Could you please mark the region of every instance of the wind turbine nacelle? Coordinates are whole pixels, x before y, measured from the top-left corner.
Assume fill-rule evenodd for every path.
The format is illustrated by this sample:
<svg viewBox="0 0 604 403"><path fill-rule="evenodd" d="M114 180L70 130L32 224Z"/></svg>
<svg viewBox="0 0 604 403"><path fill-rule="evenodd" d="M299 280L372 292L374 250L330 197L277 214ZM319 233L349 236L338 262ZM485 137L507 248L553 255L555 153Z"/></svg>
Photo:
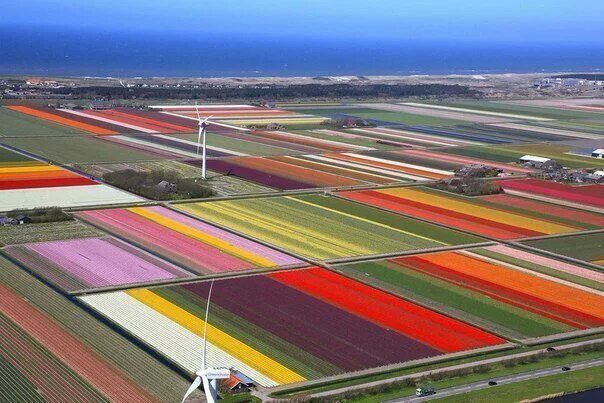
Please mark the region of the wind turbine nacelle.
<svg viewBox="0 0 604 403"><path fill-rule="evenodd" d="M227 379L231 376L231 372L230 369L222 368L207 368L205 371L205 375L209 380L218 379Z"/></svg>

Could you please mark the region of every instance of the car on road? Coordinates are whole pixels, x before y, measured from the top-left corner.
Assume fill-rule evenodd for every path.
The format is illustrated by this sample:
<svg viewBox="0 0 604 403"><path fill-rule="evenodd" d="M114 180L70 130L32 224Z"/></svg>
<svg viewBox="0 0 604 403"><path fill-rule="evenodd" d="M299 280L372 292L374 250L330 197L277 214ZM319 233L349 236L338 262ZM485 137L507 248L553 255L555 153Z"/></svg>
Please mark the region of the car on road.
<svg viewBox="0 0 604 403"><path fill-rule="evenodd" d="M571 368L567 366L565 366L561 368L563 372L564 371L569 371Z"/></svg>
<svg viewBox="0 0 604 403"><path fill-rule="evenodd" d="M492 380L488 382L489 387L490 386L494 386L497 385L497 382Z"/></svg>
<svg viewBox="0 0 604 403"><path fill-rule="evenodd" d="M546 350L546 351L551 352L555 351L557 350L553 347L548 347Z"/></svg>
<svg viewBox="0 0 604 403"><path fill-rule="evenodd" d="M431 395L436 393L436 391L434 387L432 386L426 386L422 387L419 387L417 388L415 393L418 397Z"/></svg>

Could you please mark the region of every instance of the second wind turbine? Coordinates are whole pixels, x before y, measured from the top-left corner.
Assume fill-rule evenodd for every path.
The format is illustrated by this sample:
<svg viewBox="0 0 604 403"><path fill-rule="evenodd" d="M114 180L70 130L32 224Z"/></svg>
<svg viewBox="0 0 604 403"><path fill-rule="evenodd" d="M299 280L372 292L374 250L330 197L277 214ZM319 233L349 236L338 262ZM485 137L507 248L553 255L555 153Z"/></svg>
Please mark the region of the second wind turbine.
<svg viewBox="0 0 604 403"><path fill-rule="evenodd" d="M198 130L197 153L199 155L200 146L200 142L202 142L202 180L206 180L206 134L208 123L208 119L213 116L209 116L202 121L199 113L199 109L196 107L198 122L199 129Z"/></svg>

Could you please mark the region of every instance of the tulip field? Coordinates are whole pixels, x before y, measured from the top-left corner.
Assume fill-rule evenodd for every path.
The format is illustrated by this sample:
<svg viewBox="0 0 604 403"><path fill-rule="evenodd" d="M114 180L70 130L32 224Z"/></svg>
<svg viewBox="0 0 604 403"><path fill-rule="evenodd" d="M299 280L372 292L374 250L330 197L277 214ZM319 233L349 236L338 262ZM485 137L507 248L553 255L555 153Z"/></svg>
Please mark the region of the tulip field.
<svg viewBox="0 0 604 403"><path fill-rule="evenodd" d="M260 387L253 394L278 399L348 400L316 393L349 386L366 389L366 382L392 382L393 377L511 356L536 354L538 360L574 358L546 354L546 347L580 346L598 342L604 330L604 179L597 179L604 160L596 158L604 127L602 116L587 100L565 100L563 106L548 101L408 100L363 103L349 99L341 102L204 104L182 99L182 104L151 104L147 98L66 101L4 100L0 108L0 401L55 402L180 402L201 364L206 324L208 366L230 368ZM202 179L197 110L207 121L207 177ZM557 164L532 165L519 160L524 154L555 159L566 169L583 169L567 177ZM228 401L249 401L249 391L226 397ZM469 376L487 380L482 365ZM508 371L506 363L494 363L491 369ZM201 387L191 401L200 400ZM219 390L224 400L225 382Z"/></svg>
<svg viewBox="0 0 604 403"><path fill-rule="evenodd" d="M302 256L315 259L328 259L416 250L453 245L484 242L481 238L398 215L330 196L307 195L309 196L290 196L221 201L190 204L178 204L177 208L217 224L243 233Z"/></svg>
<svg viewBox="0 0 604 403"><path fill-rule="evenodd" d="M604 273L502 245L497 245L476 249L402 257L337 266L346 274L380 288L386 289L411 300L431 306L447 314L482 327L502 336L518 339L543 336L575 330L602 326L604 322Z"/></svg>
<svg viewBox="0 0 604 403"><path fill-rule="evenodd" d="M329 187L354 186L377 184L383 184L441 179L451 175L451 171L444 170L386 160L375 157L352 153L328 153L330 154L268 157L236 157L225 159L217 159L209 161L208 167L214 171L232 174L260 184L283 190L303 189Z"/></svg>
<svg viewBox="0 0 604 403"><path fill-rule="evenodd" d="M77 213L76 216L140 246L184 267L200 275L219 274L263 268L304 264L300 260L242 237L163 207L156 206L124 209L91 210Z"/></svg>
<svg viewBox="0 0 604 403"><path fill-rule="evenodd" d="M598 185L579 185L575 186L555 183L533 179L522 179L524 180L504 181L498 183L502 186L506 193L534 199L549 201L558 204L567 205L582 209L604 213L604 186Z"/></svg>
<svg viewBox="0 0 604 403"><path fill-rule="evenodd" d="M17 153L4 148L0 147L0 190L22 189L52 187L70 186L87 185L95 184L95 182L71 171L30 158L22 154Z"/></svg>
<svg viewBox="0 0 604 403"><path fill-rule="evenodd" d="M177 118L154 112L147 112L129 108L118 108L109 110L93 111L87 110L55 109L40 107L15 105L6 107L17 112L77 129L96 135L111 135L130 132L147 133L160 133L191 132L197 129L195 122L187 119Z"/></svg>
<svg viewBox="0 0 604 403"><path fill-rule="evenodd" d="M0 211L9 211L14 209L56 206L67 207L87 205L96 205L125 202L131 202L140 200L138 197L104 185L80 174L58 166L39 161L0 146Z"/></svg>
<svg viewBox="0 0 604 403"><path fill-rule="evenodd" d="M603 228L604 223L602 216L567 207L551 206L547 203L529 200L526 204L523 199L505 194L500 194L478 198L467 197L421 187L411 188L391 188L387 189L341 192L340 195L348 199L449 226L496 239L513 239L545 235L569 233L589 229Z"/></svg>
<svg viewBox="0 0 604 403"><path fill-rule="evenodd" d="M271 109L249 105L212 105L200 105L196 107L193 105L181 105L151 106L151 109L161 111L162 114L183 118L197 118L197 108L201 116L210 116L221 125L228 127L246 127L252 125L263 125L274 123L290 126L295 126L316 125L326 120L325 118L281 109Z"/></svg>
<svg viewBox="0 0 604 403"><path fill-rule="evenodd" d="M344 372L437 356L443 354L502 344L506 341L497 336L321 268L312 268L215 282L208 328L208 348L210 365L234 366L261 385L268 386L298 382ZM81 297L84 302L181 365L192 370L198 365L200 336L203 326L203 315L209 282L139 290Z"/></svg>
<svg viewBox="0 0 604 403"><path fill-rule="evenodd" d="M107 287L143 283L188 277L192 274L114 238L83 238L8 246L3 249L6 254L35 273L68 292Z"/></svg>
<svg viewBox="0 0 604 403"><path fill-rule="evenodd" d="M92 317L72 302L0 257L0 361L0 395L3 401L45 402L50 401L87 402L126 400L131 401L162 401L179 399L180 389L187 387L185 381L123 337Z"/></svg>

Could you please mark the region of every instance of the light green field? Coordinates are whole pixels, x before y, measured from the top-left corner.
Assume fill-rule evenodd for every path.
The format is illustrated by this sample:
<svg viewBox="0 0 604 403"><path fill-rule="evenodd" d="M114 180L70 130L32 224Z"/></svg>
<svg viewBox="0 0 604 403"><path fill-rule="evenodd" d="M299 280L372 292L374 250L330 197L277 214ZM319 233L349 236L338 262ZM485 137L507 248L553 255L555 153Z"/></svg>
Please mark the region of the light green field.
<svg viewBox="0 0 604 403"><path fill-rule="evenodd" d="M529 144L474 146L449 148L445 150L447 153L505 163L515 162L523 156L529 154L554 159L564 166L572 168L581 168L604 167L604 160L585 156L566 154L566 152L572 150L571 146L552 143Z"/></svg>
<svg viewBox="0 0 604 403"><path fill-rule="evenodd" d="M5 148L0 146L0 164L7 165L22 163L29 163L36 161L22 154L17 153Z"/></svg>
<svg viewBox="0 0 604 403"><path fill-rule="evenodd" d="M25 243L50 241L70 239L100 236L105 235L93 227L77 221L67 221L63 222L42 223L3 227L0 231L0 246L5 245L21 244Z"/></svg>
<svg viewBox="0 0 604 403"><path fill-rule="evenodd" d="M30 116L2 107L0 107L0 137L48 136L59 136L86 135L89 133L74 128L58 124Z"/></svg>
<svg viewBox="0 0 604 403"><path fill-rule="evenodd" d="M267 145L257 142L248 141L214 134L215 135L208 135L208 145L211 146L249 155L258 156L289 155L297 152L291 149ZM175 134L170 136L196 142L197 140L197 134Z"/></svg>
<svg viewBox="0 0 604 403"><path fill-rule="evenodd" d="M595 262L604 261L604 233L597 233L593 234L579 235L529 241L522 242L528 246L586 261Z"/></svg>
<svg viewBox="0 0 604 403"><path fill-rule="evenodd" d="M337 198L312 195L302 196L261 198L174 205L179 209L244 233L303 256L319 259L325 259L396 252L409 250L430 248L469 243L483 242L481 238L459 232Z"/></svg>
<svg viewBox="0 0 604 403"><path fill-rule="evenodd" d="M329 135L308 130L301 131L295 131L295 133L303 135L311 138L315 138L319 139L339 142L344 144L348 144L382 150L392 150L401 148L379 143L376 141L364 138L346 138L334 136ZM329 129L329 127L323 127L323 129ZM378 139L376 136L376 140Z"/></svg>
<svg viewBox="0 0 604 403"><path fill-rule="evenodd" d="M542 126L562 129L582 131L583 132L600 133L604 133L604 118L600 119L575 119L564 121L557 120L557 121L544 122L540 122L535 126ZM532 125L534 123L529 123Z"/></svg>
<svg viewBox="0 0 604 403"><path fill-rule="evenodd" d="M32 137L10 138L1 140L7 144L53 161L68 164L74 163L117 162L155 160L162 160L160 156L140 150L120 145L94 137L85 137Z"/></svg>
<svg viewBox="0 0 604 403"><path fill-rule="evenodd" d="M459 120L447 119L401 112L384 111L370 108L340 108L318 109L308 108L310 109L295 109L296 113L309 114L326 117L341 114L353 116L364 119L373 119L393 123L400 123L410 125L445 126L452 126L467 123Z"/></svg>
<svg viewBox="0 0 604 403"><path fill-rule="evenodd" d="M574 119L583 118L588 119L598 115L588 112L535 106L514 104L492 101L474 101L469 100L462 101L439 103L440 105L454 107L472 109L479 111L483 111L513 114L552 119Z"/></svg>

